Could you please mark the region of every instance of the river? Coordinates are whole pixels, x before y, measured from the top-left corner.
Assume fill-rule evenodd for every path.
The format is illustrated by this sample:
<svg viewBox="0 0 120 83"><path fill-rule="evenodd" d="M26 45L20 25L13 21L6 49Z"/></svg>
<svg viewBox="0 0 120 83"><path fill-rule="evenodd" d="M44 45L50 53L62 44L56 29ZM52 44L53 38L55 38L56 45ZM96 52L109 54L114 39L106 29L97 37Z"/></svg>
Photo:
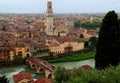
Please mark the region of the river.
<svg viewBox="0 0 120 83"><path fill-rule="evenodd" d="M68 69L78 68L84 65L89 65L94 68L95 66L95 60L93 59L89 59L87 60L78 61L72 62L64 62L58 63L54 63L55 66L66 67L64 68Z"/></svg>
<svg viewBox="0 0 120 83"><path fill-rule="evenodd" d="M19 67L15 67L1 68L0 71L0 76L5 75L6 75L6 76L10 81L10 83L14 83L13 80L12 76L15 74L22 72L27 72L32 74L32 75L35 79L39 78L39 76L35 74L35 70L31 70L28 66L17 66ZM79 68L80 66L85 65L89 65L94 68L95 64L95 60L93 59L90 59L86 60L72 62L68 62L56 63L52 63L56 66L58 66L65 67L67 69Z"/></svg>

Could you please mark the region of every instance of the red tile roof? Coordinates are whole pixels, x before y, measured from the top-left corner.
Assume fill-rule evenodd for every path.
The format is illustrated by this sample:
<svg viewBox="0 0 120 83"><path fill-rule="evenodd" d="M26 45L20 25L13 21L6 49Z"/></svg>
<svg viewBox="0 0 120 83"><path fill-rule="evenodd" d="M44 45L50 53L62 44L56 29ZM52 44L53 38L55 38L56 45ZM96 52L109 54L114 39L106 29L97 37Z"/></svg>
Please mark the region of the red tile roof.
<svg viewBox="0 0 120 83"><path fill-rule="evenodd" d="M85 70L93 69L92 68L92 67L88 65L83 65L81 68Z"/></svg>
<svg viewBox="0 0 120 83"><path fill-rule="evenodd" d="M51 42L49 46L51 47L55 47L60 46L57 42L52 42L52 44Z"/></svg>
<svg viewBox="0 0 120 83"><path fill-rule="evenodd" d="M2 40L4 41L0 41L0 50L14 50L15 46L14 40L13 42L9 40Z"/></svg>
<svg viewBox="0 0 120 83"><path fill-rule="evenodd" d="M78 38L70 37L59 37L57 38L56 38L59 43L61 44L67 42L82 42L82 40Z"/></svg>
<svg viewBox="0 0 120 83"><path fill-rule="evenodd" d="M52 80L50 79L45 78L41 78L39 79L32 83L52 83Z"/></svg>
<svg viewBox="0 0 120 83"><path fill-rule="evenodd" d="M48 35L43 38L49 40L54 38L53 37L53 36Z"/></svg>
<svg viewBox="0 0 120 83"><path fill-rule="evenodd" d="M98 35L97 32L96 32L91 31L87 32L87 34L94 35Z"/></svg>
<svg viewBox="0 0 120 83"><path fill-rule="evenodd" d="M45 27L45 23L43 22L41 23L35 23L36 26L41 27Z"/></svg>
<svg viewBox="0 0 120 83"><path fill-rule="evenodd" d="M14 82L17 83L24 79L27 79L32 81L33 79L31 75L32 74L26 73L22 73L14 75L13 74Z"/></svg>

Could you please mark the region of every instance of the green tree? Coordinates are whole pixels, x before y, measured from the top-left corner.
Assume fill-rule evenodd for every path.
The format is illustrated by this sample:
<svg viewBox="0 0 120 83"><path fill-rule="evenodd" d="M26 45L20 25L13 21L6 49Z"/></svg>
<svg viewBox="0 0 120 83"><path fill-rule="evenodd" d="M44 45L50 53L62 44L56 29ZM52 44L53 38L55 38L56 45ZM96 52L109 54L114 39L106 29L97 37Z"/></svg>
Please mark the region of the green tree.
<svg viewBox="0 0 120 83"><path fill-rule="evenodd" d="M99 34L97 49L95 57L95 62L96 68L101 69L103 69L111 64L112 65L116 66L119 62L120 60L120 51L119 53L120 45L120 30L118 18L117 13L116 15L115 11L111 11L107 13L103 20L102 26L101 26Z"/></svg>
<svg viewBox="0 0 120 83"><path fill-rule="evenodd" d="M22 54L18 53L20 54L14 56L13 64L14 63L16 65L23 64L24 63L24 59L22 58Z"/></svg>
<svg viewBox="0 0 120 83"><path fill-rule="evenodd" d="M67 83L65 82L69 79L70 75L66 69L62 67L58 67L55 72L55 76L54 83Z"/></svg>
<svg viewBox="0 0 120 83"><path fill-rule="evenodd" d="M84 27L88 27L93 29L97 29L96 28L101 26L101 21L93 21L92 23L88 22L82 23L81 26Z"/></svg>
<svg viewBox="0 0 120 83"><path fill-rule="evenodd" d="M5 24L2 29L3 31L7 31L6 30Z"/></svg>
<svg viewBox="0 0 120 83"><path fill-rule="evenodd" d="M76 28L80 27L81 24L80 21L78 21L74 23L74 27Z"/></svg>
<svg viewBox="0 0 120 83"><path fill-rule="evenodd" d="M90 41L90 46L92 47L96 47L97 43L97 39L94 35L93 37L91 37L89 41Z"/></svg>
<svg viewBox="0 0 120 83"><path fill-rule="evenodd" d="M71 69L73 70L68 72L70 73L66 75L70 75L69 76L66 81L64 80L67 71L63 68L57 68L57 70L56 70L58 75L57 76L57 78L56 75L54 75L56 76L54 77L58 79L54 79L56 80L52 83L120 83L120 73L119 75L120 71L120 65L119 65L115 67L113 66L109 66L111 67L106 68L103 70L92 69L88 69L88 70L80 68L76 69L77 68Z"/></svg>
<svg viewBox="0 0 120 83"><path fill-rule="evenodd" d="M89 47L89 41L84 41L84 47Z"/></svg>
<svg viewBox="0 0 120 83"><path fill-rule="evenodd" d="M54 57L54 56L53 52L49 52L50 58L51 59L55 58Z"/></svg>
<svg viewBox="0 0 120 83"><path fill-rule="evenodd" d="M9 83L9 81L6 77L5 75L3 76L1 76L0 79L0 83Z"/></svg>

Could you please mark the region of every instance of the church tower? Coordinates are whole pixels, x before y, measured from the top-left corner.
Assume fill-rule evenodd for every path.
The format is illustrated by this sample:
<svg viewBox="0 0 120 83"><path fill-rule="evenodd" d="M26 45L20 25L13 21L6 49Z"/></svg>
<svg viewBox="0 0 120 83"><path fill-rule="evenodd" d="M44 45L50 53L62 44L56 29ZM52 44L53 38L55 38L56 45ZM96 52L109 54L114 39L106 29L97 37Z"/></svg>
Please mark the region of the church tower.
<svg viewBox="0 0 120 83"><path fill-rule="evenodd" d="M46 27L45 31L47 35L53 35L53 15L52 2L50 1L48 1L47 5L46 18Z"/></svg>

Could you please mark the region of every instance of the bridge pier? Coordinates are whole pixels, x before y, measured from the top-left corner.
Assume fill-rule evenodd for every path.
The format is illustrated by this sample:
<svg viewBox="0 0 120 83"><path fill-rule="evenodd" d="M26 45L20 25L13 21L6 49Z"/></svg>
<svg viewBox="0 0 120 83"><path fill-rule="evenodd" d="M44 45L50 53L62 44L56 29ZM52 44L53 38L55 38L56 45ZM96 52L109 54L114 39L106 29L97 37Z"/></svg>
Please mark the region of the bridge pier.
<svg viewBox="0 0 120 83"><path fill-rule="evenodd" d="M52 72L52 79L56 78L54 76L54 72Z"/></svg>
<svg viewBox="0 0 120 83"><path fill-rule="evenodd" d="M40 74L40 68L37 64L36 66L36 73L39 74Z"/></svg>
<svg viewBox="0 0 120 83"><path fill-rule="evenodd" d="M54 73L47 70L45 70L45 77L48 78L52 78L53 80L54 76Z"/></svg>
<svg viewBox="0 0 120 83"><path fill-rule="evenodd" d="M28 61L32 70L33 69L35 68L35 65L30 61Z"/></svg>
<svg viewBox="0 0 120 83"><path fill-rule="evenodd" d="M38 65L36 65L36 73L38 74L45 73L45 69L44 69Z"/></svg>

